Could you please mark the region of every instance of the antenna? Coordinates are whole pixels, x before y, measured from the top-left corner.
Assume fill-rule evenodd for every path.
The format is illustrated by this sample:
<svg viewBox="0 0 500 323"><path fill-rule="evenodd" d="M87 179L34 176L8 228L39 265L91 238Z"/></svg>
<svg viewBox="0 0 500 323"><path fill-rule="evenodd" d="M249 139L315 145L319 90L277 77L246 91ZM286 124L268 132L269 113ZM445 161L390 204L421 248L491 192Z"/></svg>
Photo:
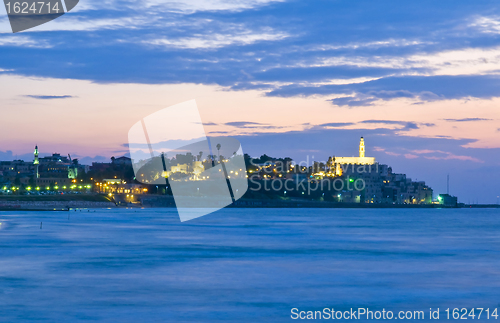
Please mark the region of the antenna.
<svg viewBox="0 0 500 323"><path fill-rule="evenodd" d="M448 173L447 178L447 193L449 196L449 181L450 177Z"/></svg>

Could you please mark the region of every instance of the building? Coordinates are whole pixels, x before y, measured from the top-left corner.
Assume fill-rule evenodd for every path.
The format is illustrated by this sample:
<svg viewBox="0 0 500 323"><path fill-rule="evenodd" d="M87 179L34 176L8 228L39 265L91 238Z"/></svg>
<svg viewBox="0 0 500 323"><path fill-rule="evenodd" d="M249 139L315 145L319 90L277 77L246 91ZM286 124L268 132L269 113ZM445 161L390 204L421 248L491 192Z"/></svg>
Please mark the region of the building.
<svg viewBox="0 0 500 323"><path fill-rule="evenodd" d="M18 174L24 174L33 172L35 168L30 162L25 162L22 160L15 160L13 161L4 161L0 162L0 171L2 171L6 176L11 175L15 176Z"/></svg>
<svg viewBox="0 0 500 323"><path fill-rule="evenodd" d="M100 183L96 183L97 189L99 193L110 194L110 195L117 194L134 194L139 195L144 194L148 194L148 187L145 185L137 184L133 184L127 183L121 179L105 179Z"/></svg>
<svg viewBox="0 0 500 323"><path fill-rule="evenodd" d="M66 186L68 187L74 184L72 179L65 177L67 178L39 178L35 180L35 185L38 187L42 187L61 186Z"/></svg>
<svg viewBox="0 0 500 323"><path fill-rule="evenodd" d="M315 162L314 163L311 169L312 177L317 179L321 179L325 177L332 177L341 176L350 165L373 165L377 162L374 157L365 157L365 144L364 139L365 138L361 137L359 145L359 157L336 157L334 156L329 158L326 164Z"/></svg>
<svg viewBox="0 0 500 323"><path fill-rule="evenodd" d="M343 176L355 180L362 179L365 188L360 192L360 201L366 203L403 204L432 204L433 190L422 181L414 182L404 174L393 173L392 168L387 165L376 163L372 165L353 165L343 168L344 172Z"/></svg>
<svg viewBox="0 0 500 323"><path fill-rule="evenodd" d="M112 164L119 165L133 166L132 165L132 159L128 157L124 156L117 158L112 157Z"/></svg>
<svg viewBox="0 0 500 323"><path fill-rule="evenodd" d="M70 163L70 159L68 157L62 156L58 153L54 153L50 156L46 156L46 157L39 158L39 161L41 165L55 163L64 163L68 164ZM38 148L36 145L36 152L38 156Z"/></svg>
<svg viewBox="0 0 500 323"><path fill-rule="evenodd" d="M346 166L351 165L373 165L377 162L374 157L365 157L365 145L364 138L361 136L359 146L359 157L330 157L327 163L326 167L327 167L325 175L330 176L341 176L343 173Z"/></svg>
<svg viewBox="0 0 500 323"><path fill-rule="evenodd" d="M29 162L25 162L22 160L16 160L12 161L4 161L0 162L0 172L2 175L2 183L7 184L24 185L28 185L33 178L33 175L35 171L35 167Z"/></svg>
<svg viewBox="0 0 500 323"><path fill-rule="evenodd" d="M38 147L36 144L34 154L34 160L31 166L33 170L32 172L32 176L36 185L69 185L77 178L80 173L86 173L87 167L78 163L78 159L72 159L70 155L66 156L62 156L58 153L55 153L50 156L40 158ZM50 179L50 181L41 181L41 179Z"/></svg>
<svg viewBox="0 0 500 323"><path fill-rule="evenodd" d="M364 138L361 136L359 147L359 157L330 157L326 164L315 162L311 168L311 177L315 180L322 180L326 178L340 178L345 181L356 182L359 180L363 185L362 189L358 190L349 190L347 189L337 192L338 201L353 203L373 203L396 204L432 204L433 190L423 182L414 182L404 174L397 174L392 172L392 168L387 165L377 163L374 157L366 157L365 152L365 145Z"/></svg>
<svg viewBox="0 0 500 323"><path fill-rule="evenodd" d="M457 207L458 203L458 198L454 196L452 196L448 194L442 194L438 195L438 203L446 207Z"/></svg>
<svg viewBox="0 0 500 323"><path fill-rule="evenodd" d="M91 171L100 172L104 172L108 170L113 168L115 166L122 167L120 166L128 167L132 167L132 159L128 157L124 156L118 158L112 157L111 158L111 163L109 163L93 162L91 167L90 168Z"/></svg>
<svg viewBox="0 0 500 323"><path fill-rule="evenodd" d="M104 163L96 162L92 162L92 164L90 168L91 171L98 172L102 172L107 170L112 167L110 166L113 164L109 163Z"/></svg>
<svg viewBox="0 0 500 323"><path fill-rule="evenodd" d="M364 139L365 138L361 137L359 147L359 157L332 157L333 160L332 160L334 164L341 165L351 164L360 165L372 165L376 162L374 157L366 157L365 154L365 146Z"/></svg>
<svg viewBox="0 0 500 323"><path fill-rule="evenodd" d="M188 178L191 180L199 180L203 179L199 177L205 170L205 166L203 165L203 161L193 161L192 163L188 164L180 164L174 165L170 167L170 171L164 172L163 172L162 176L165 177L169 177L174 174L183 174L192 175Z"/></svg>

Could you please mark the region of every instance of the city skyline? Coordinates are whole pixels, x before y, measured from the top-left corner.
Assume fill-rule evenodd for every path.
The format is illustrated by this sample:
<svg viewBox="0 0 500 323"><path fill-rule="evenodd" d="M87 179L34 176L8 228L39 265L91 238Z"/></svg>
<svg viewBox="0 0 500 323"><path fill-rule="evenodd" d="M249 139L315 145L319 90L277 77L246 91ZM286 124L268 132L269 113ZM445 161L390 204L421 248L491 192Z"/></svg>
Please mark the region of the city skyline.
<svg viewBox="0 0 500 323"><path fill-rule="evenodd" d="M500 115L497 107L500 102L498 90L500 58L500 12L491 0L454 7L451 2L409 4L365 2L358 4L324 1L306 4L296 1L252 0L235 2L219 0L183 0L133 3L128 1L85 1L67 14L47 24L13 35L2 6L0 25L0 80L3 124L0 130L0 159L13 159L30 151L38 143L42 153L67 153L88 163L126 154L127 131L136 121L169 106L196 98L207 135L235 136L243 145L244 151L254 156L266 154L302 160L308 156L323 159L332 154L356 155L350 148L360 135L368 139L366 152L414 178L426 180L438 192L446 192L446 174L451 175L452 193L463 199L495 204L500 193Z"/></svg>
<svg viewBox="0 0 500 323"><path fill-rule="evenodd" d="M394 172L391 166L377 163L374 157L367 157L364 138L360 137L357 157L330 156L327 161L294 161L289 158L274 158L264 155L259 158L253 158L247 154L232 152L240 144L233 140L215 144L217 155L201 150L204 144L196 143L189 148L171 151L144 159L132 159L127 157L111 158L111 163L94 163L90 166L81 165L77 159L56 154L44 157L39 156L38 146L34 146L33 161L0 161L0 194L40 195L91 194L91 191L105 194L107 198L119 200L124 197L129 202L143 202L135 199L151 193L173 196L178 208L180 203L191 209L193 204L210 199L213 206L234 202L242 197L252 200L266 198L291 201L296 198L317 202L384 205L444 205L450 207L457 207L457 198L446 194L433 196L433 189L423 181L414 181L405 174ZM187 210L186 217L191 218L192 212ZM134 158L141 158L134 153ZM227 189L232 189L232 195Z"/></svg>
<svg viewBox="0 0 500 323"><path fill-rule="evenodd" d="M408 178L416 182L423 181L427 182L431 187L433 183L439 183L439 189L435 190L435 198L440 194L449 193L457 195L461 203L471 204L480 203L479 197L475 199L468 195L460 195L455 192L461 192L454 184L455 178L452 178L452 191L449 190L449 173L441 172L441 175L445 174L445 178L438 178L437 180L431 176L432 172L428 172L428 177L418 177L413 176L415 170L410 167L404 168L398 168L384 160L380 161L375 157L371 157L361 158L359 163L357 158L353 152L352 157L339 157L340 154L329 156L327 151L323 152L318 151L316 155L316 159L314 155L308 155L305 159L299 160L292 158L295 165L307 165L312 166L316 163L329 163L330 157L337 157L337 160L341 163L351 164L353 159L358 164L370 164L375 163L383 165L389 165L396 172L402 172L408 174ZM86 157L83 162L79 159L79 164L85 164L90 166L94 162L99 163L113 161L114 158L120 159L120 156L113 156L111 157L102 157L98 159ZM35 153L39 154L41 159L52 159L56 156L62 156L58 153L39 153L36 145ZM362 136L357 152L360 158L366 154L366 145ZM388 156L388 153L376 147L373 152L377 156ZM32 153L23 155L25 161L29 163L31 159L35 160L36 156ZM266 155L276 158L290 157L263 153L252 157L257 157ZM495 200L490 202L480 202L487 204L495 204ZM428 171L427 167L424 163L423 169ZM461 191L467 192L467 186ZM353 147L349 147L351 151L355 151ZM63 154L62 159L68 159ZM441 180L447 181L444 185ZM326 153L325 158L320 158ZM483 199L489 196L482 196ZM22 158L12 158L15 159L24 159ZM498 205L498 197L496 203ZM368 153L371 152L369 148Z"/></svg>

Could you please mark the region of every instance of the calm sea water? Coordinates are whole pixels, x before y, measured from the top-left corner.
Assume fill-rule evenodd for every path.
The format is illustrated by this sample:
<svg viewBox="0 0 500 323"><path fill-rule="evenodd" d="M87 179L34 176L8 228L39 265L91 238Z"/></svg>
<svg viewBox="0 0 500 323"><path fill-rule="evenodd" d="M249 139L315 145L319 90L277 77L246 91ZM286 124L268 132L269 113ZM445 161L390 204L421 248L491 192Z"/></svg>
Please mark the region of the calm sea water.
<svg viewBox="0 0 500 323"><path fill-rule="evenodd" d="M126 210L122 209L73 212L0 212L0 321L48 321L61 322L98 320L113 322L289 322L292 308L303 310L320 310L327 307L338 310L361 307L396 311L454 307L471 307L496 308L500 302L500 210L445 209L437 210L270 209L226 209L193 221L181 224L174 209Z"/></svg>

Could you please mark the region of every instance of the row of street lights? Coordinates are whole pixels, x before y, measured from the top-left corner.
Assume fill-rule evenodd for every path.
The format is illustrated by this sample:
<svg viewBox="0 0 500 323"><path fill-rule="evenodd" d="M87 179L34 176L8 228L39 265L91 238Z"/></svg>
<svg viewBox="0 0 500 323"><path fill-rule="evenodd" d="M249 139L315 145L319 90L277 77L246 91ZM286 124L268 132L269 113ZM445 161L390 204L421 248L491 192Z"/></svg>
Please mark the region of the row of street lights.
<svg viewBox="0 0 500 323"><path fill-rule="evenodd" d="M51 186L41 187L38 186L36 187L27 186L24 190L29 191L40 191L44 189L48 191L53 190L59 191L64 190L74 190L78 189L79 190L86 189L90 189L92 185L78 185L64 186L60 187L56 185L57 186L49 187ZM19 191L23 190L23 189L22 187L14 187L16 186L10 187L4 186L2 191Z"/></svg>

